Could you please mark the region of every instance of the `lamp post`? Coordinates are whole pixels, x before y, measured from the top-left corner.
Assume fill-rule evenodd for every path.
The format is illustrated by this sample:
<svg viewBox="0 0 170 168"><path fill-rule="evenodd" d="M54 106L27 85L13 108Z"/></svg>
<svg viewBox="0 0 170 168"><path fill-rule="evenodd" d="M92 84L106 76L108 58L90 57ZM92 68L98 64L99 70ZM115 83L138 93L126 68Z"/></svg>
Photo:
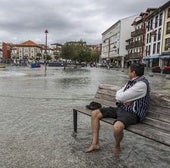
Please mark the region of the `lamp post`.
<svg viewBox="0 0 170 168"><path fill-rule="evenodd" d="M44 61L45 67L45 75L46 77L47 65L47 38L48 30L45 30L45 63Z"/></svg>

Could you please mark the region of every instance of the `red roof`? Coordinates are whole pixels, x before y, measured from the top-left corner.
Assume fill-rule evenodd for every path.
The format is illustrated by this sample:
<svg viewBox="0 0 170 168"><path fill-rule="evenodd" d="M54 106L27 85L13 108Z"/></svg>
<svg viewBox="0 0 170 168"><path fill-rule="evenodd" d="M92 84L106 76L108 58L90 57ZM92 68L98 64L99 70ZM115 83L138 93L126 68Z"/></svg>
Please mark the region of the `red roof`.
<svg viewBox="0 0 170 168"><path fill-rule="evenodd" d="M17 45L17 46L28 47L40 47L41 49L41 46L40 46L34 42L30 40L26 41L22 43Z"/></svg>

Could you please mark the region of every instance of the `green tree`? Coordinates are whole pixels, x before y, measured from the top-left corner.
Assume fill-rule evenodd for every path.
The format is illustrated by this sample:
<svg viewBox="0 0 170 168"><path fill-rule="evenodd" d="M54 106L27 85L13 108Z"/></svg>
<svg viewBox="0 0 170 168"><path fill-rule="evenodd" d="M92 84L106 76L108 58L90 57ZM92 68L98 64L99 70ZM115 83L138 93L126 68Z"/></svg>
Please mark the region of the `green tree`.
<svg viewBox="0 0 170 168"><path fill-rule="evenodd" d="M92 51L92 61L94 62L98 62L99 61L99 57L100 55L98 51L94 51L93 53Z"/></svg>
<svg viewBox="0 0 170 168"><path fill-rule="evenodd" d="M64 44L62 47L62 51L61 54L62 58L74 60L72 61L84 62L84 61L88 62L91 61L91 52L82 41L78 42L73 43L75 42L69 43L69 42Z"/></svg>
<svg viewBox="0 0 170 168"><path fill-rule="evenodd" d="M42 54L41 53L37 53L36 56L36 60L40 60L42 58Z"/></svg>
<svg viewBox="0 0 170 168"><path fill-rule="evenodd" d="M74 55L74 46L73 45L69 43L65 43L62 47L61 53L61 57L65 59L73 59Z"/></svg>

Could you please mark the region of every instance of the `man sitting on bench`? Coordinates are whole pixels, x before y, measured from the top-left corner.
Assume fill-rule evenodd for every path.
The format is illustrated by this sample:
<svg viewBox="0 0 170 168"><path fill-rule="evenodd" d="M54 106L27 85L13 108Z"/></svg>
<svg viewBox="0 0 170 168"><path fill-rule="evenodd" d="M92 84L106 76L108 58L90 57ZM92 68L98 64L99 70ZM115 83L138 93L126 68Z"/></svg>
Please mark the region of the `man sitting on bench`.
<svg viewBox="0 0 170 168"><path fill-rule="evenodd" d="M144 65L139 63L134 63L132 64L131 64L128 70L128 75L130 79L125 85L125 86L116 92L116 107L103 107L99 109L92 111L91 116L91 122L92 138L92 142L88 149L87 148L86 152L91 152L95 150L99 149L99 137L100 119L105 118L115 118L114 126L113 126L115 141L114 149L114 153L117 154L120 152L120 143L123 137L123 130L130 125L134 125L143 120L146 116L147 111L149 106L150 96L150 91L149 84L148 80L144 77Z"/></svg>

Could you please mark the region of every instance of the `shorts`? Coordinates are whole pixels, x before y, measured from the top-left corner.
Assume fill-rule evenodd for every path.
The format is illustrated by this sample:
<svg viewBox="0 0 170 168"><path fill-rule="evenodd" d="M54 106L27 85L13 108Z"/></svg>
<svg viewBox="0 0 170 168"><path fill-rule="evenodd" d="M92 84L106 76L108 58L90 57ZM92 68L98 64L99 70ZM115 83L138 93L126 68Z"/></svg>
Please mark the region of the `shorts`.
<svg viewBox="0 0 170 168"><path fill-rule="evenodd" d="M125 126L125 128L130 125L133 125L138 123L139 122L139 118L136 114L128 112L120 108L116 107L102 107L104 108L100 108L100 112L102 113L103 118L114 118L116 119L114 123L113 124L117 121L119 121L123 122L123 123Z"/></svg>

